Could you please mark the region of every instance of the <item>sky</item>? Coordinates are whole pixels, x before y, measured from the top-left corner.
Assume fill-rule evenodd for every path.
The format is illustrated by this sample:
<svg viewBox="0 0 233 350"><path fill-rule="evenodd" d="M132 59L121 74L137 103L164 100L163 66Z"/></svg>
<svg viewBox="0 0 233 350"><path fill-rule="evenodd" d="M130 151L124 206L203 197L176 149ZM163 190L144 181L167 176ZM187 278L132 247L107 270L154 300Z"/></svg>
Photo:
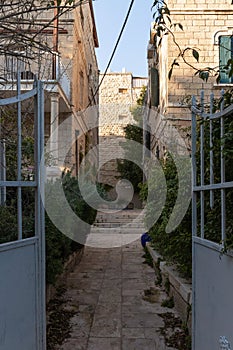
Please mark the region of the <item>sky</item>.
<svg viewBox="0 0 233 350"><path fill-rule="evenodd" d="M116 52L111 64L110 69L113 72L121 72L124 67L127 72L132 72L134 76L147 76L147 47L149 39L150 29L151 23L153 19L151 7L153 3L153 0L135 0L129 17ZM99 42L99 48L96 49L97 58L100 71L104 72L110 58L127 13L131 0L95 0L93 2L97 31Z"/></svg>

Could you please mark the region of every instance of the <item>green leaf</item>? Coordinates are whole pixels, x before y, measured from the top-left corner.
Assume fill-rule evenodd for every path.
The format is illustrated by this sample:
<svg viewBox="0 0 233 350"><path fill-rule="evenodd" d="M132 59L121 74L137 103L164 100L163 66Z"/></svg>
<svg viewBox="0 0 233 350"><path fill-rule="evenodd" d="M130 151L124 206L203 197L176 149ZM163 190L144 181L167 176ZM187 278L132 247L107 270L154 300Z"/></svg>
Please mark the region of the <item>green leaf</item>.
<svg viewBox="0 0 233 350"><path fill-rule="evenodd" d="M199 54L197 50L193 49L192 52L193 56L197 61L198 63L199 59Z"/></svg>
<svg viewBox="0 0 233 350"><path fill-rule="evenodd" d="M168 7L164 7L164 13L168 15L170 15L170 11Z"/></svg>
<svg viewBox="0 0 233 350"><path fill-rule="evenodd" d="M216 83L219 84L220 82L220 80L221 78L219 73L216 79Z"/></svg>
<svg viewBox="0 0 233 350"><path fill-rule="evenodd" d="M162 38L160 38L158 44L158 48L160 46L162 42Z"/></svg>
<svg viewBox="0 0 233 350"><path fill-rule="evenodd" d="M183 30L183 27L181 23L178 23L179 28L182 30Z"/></svg>
<svg viewBox="0 0 233 350"><path fill-rule="evenodd" d="M207 71L200 71L199 73L199 77L203 80L207 82L207 81L209 77L209 72Z"/></svg>

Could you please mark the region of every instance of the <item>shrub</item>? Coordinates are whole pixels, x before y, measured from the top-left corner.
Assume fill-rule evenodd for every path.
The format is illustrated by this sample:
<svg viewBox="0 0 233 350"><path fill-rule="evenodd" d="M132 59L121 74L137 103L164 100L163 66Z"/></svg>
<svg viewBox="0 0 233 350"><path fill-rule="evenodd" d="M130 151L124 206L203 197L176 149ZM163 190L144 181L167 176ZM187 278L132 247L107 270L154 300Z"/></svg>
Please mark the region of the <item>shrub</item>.
<svg viewBox="0 0 233 350"><path fill-rule="evenodd" d="M161 214L159 218L149 231L149 233L152 238L152 243L155 248L163 257L165 259L170 262L176 263L179 270L184 277L190 278L192 274L192 243L191 220L191 206L190 206L181 223L177 228L170 233L166 233L166 227L175 204L177 196L178 186L178 177L176 167L171 156L170 157L169 153L165 165L161 160L161 164L166 180L167 192L166 201ZM150 224L154 219L154 214L155 208L161 208L163 202L162 193L165 191L162 183L163 179L162 178L163 174L155 169L149 181L150 193L150 197L148 197L147 190L148 184L141 185L141 194L144 201L147 197L147 204L148 208L146 214L146 223L150 228Z"/></svg>
<svg viewBox="0 0 233 350"><path fill-rule="evenodd" d="M46 271L47 275L46 279L48 283L54 283L56 280L56 276L62 272L64 263L71 253L83 247L83 245L68 237L61 233L57 227L53 224L47 214L45 218L46 242ZM84 200L81 195L79 187L78 179L74 177L68 172L60 181L60 179L53 183L49 183L48 185L50 189L59 185L62 180L62 184L66 198L76 215L80 218L85 222L91 225L94 221L96 216L96 210L88 205ZM53 189L52 193L57 192ZM51 200L57 200L55 198ZM77 232L79 229L77 227ZM60 210L60 206L58 209Z"/></svg>
<svg viewBox="0 0 233 350"><path fill-rule="evenodd" d="M47 283L55 283L57 275L62 272L64 263L71 253L82 247L82 244L75 241L60 232L58 228L53 223L47 214L45 214L45 229L46 251L46 279ZM77 178L73 177L69 172L63 178L47 185L51 188L55 186L56 187L62 181L64 192L68 202L75 213L85 222L91 225L94 221L96 216L96 210L88 205L84 200L81 195ZM17 238L17 209L16 192L10 188L7 194L7 200L6 205L0 207L0 244L16 240ZM34 206L35 194L33 189L27 188L22 190L23 214L23 238L34 236ZM103 187L97 184L98 192L102 195L103 193ZM92 185L88 185L89 194L92 195Z"/></svg>

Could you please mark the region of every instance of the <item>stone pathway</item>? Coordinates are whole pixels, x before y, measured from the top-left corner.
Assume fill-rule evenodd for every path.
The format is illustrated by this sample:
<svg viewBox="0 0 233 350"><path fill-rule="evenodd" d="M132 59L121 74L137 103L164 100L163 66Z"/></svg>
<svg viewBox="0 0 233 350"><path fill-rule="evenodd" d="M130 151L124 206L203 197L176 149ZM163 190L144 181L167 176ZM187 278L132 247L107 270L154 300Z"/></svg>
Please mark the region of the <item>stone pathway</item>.
<svg viewBox="0 0 233 350"><path fill-rule="evenodd" d="M170 350L174 349L166 346L160 328L164 326L163 318L159 316L160 313L175 312L161 306L161 301L167 298L166 293L155 285L156 276L154 270L144 262L144 253L139 240L119 248L103 249L85 247L84 255L81 262L69 276L67 280L66 293L67 302L66 309L77 311L71 320L72 328L70 336L58 350ZM153 300L148 301L146 296L151 287L154 293Z"/></svg>

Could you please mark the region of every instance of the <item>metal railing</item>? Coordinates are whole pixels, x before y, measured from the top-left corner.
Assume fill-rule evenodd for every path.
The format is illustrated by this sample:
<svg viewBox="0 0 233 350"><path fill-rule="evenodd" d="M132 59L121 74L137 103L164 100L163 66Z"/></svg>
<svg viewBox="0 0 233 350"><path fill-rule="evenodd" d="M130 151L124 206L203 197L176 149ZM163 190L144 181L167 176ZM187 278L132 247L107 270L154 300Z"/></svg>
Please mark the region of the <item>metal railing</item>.
<svg viewBox="0 0 233 350"><path fill-rule="evenodd" d="M2 77L4 81L11 82L15 82L17 78L18 73L20 70L20 77L23 84L25 81L34 80L35 75L39 79L45 81L53 81L57 82L68 99L70 100L71 96L71 90L70 86L71 82L67 73L67 69L63 63L61 57L56 53L47 53L47 52L40 55L34 60L32 62L21 57L15 56L5 58L4 69ZM55 61L55 78L53 75L53 65Z"/></svg>

